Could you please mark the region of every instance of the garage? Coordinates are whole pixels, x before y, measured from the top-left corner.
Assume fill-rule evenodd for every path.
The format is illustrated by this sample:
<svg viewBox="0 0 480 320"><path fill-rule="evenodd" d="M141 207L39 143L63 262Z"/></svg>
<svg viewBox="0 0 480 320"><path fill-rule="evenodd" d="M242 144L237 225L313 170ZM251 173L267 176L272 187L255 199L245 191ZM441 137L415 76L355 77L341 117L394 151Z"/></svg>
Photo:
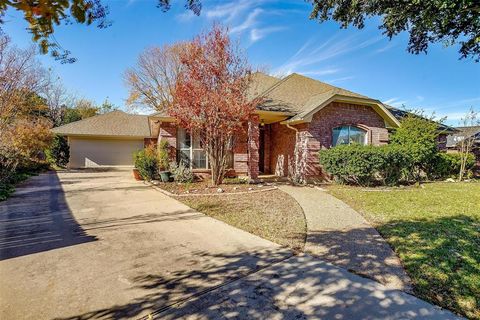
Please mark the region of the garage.
<svg viewBox="0 0 480 320"><path fill-rule="evenodd" d="M143 139L139 140L125 139L94 139L78 137L69 137L70 153L70 159L69 166L74 168L79 167L120 166L133 166L133 153L138 150L143 148Z"/></svg>
<svg viewBox="0 0 480 320"><path fill-rule="evenodd" d="M133 152L144 148L144 141L149 140L155 140L157 136L152 136L150 128L148 116L142 115L129 114L119 110L95 116L71 123L52 129L54 133L67 137L70 150L70 157L68 167L72 168L93 167L112 167L133 166Z"/></svg>

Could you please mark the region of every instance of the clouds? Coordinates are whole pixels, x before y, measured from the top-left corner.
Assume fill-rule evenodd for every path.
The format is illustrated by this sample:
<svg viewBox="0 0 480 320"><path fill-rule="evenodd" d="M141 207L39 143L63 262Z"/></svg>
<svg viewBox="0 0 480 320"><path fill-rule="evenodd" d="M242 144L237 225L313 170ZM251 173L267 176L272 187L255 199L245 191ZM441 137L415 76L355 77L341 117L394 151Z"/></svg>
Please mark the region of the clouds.
<svg viewBox="0 0 480 320"><path fill-rule="evenodd" d="M399 108L407 104L408 101L406 100L401 99L397 97L393 98L391 98L387 100L383 101L384 104L389 105L396 108Z"/></svg>
<svg viewBox="0 0 480 320"><path fill-rule="evenodd" d="M353 35L341 38L341 32L337 32L336 34L327 39L318 39L311 38L304 43L285 63L274 69L273 74L280 76L284 76L296 72L307 75L325 75L340 72L340 68L325 67L323 63L327 62L332 63L338 58L342 56L371 46L376 44L383 39L381 36L373 37L367 39L363 39L358 35ZM346 76L333 80L341 81L351 79L352 75L348 75L348 79Z"/></svg>
<svg viewBox="0 0 480 320"><path fill-rule="evenodd" d="M216 5L212 5L207 2L205 3L200 19L205 19L208 21L218 21L230 28L230 34L243 37L244 40L247 40L247 47L263 39L271 34L287 29L283 26L270 25L267 21L268 16L282 14L282 10L277 10L270 8L263 8L271 1L265 0L246 0L244 1L232 1L226 2ZM180 13L176 17L177 21L186 22L192 21L195 15L189 11Z"/></svg>

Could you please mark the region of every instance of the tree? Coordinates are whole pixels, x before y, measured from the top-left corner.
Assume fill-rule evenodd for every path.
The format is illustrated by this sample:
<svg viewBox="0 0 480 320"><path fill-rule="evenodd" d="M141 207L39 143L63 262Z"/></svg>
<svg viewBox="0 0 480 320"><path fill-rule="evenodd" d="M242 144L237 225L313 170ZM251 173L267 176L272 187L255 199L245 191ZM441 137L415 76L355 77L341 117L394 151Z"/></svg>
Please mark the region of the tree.
<svg viewBox="0 0 480 320"><path fill-rule="evenodd" d="M66 137L56 135L54 138L50 146L46 151L47 160L51 163L56 165L60 167L64 167L69 163L70 149Z"/></svg>
<svg viewBox="0 0 480 320"><path fill-rule="evenodd" d="M467 170L467 164L475 143L479 139L476 135L478 132L478 128L474 128L480 125L480 119L477 113L472 107L461 120L462 127L462 136L458 144L459 151L460 155L460 162L459 181L462 181L464 177Z"/></svg>
<svg viewBox="0 0 480 320"><path fill-rule="evenodd" d="M66 124L84 119L97 115L99 112L99 108L95 106L95 105L91 100L83 99L78 99L73 102L74 103L73 107L67 107L64 111L63 119L62 120L62 124Z"/></svg>
<svg viewBox="0 0 480 320"><path fill-rule="evenodd" d="M426 53L429 45L439 42L447 46L460 44L459 52L462 58L472 57L477 63L480 59L480 10L480 3L476 0L453 1L449 0L409 0L399 1L389 0L353 1L331 0L308 0L314 6L309 18L322 22L333 19L339 22L342 28L352 25L360 29L364 27L366 18L375 17L381 17L382 22L379 27L390 39L406 30L410 35L408 46L408 51L415 54Z"/></svg>
<svg viewBox="0 0 480 320"><path fill-rule="evenodd" d="M108 27L110 23L107 19L108 7L103 5L101 0L64 0L60 1L56 0L33 1L27 0L15 0L11 1L0 1L0 25L5 23L3 17L8 9L13 9L22 12L29 25L28 30L32 35L34 41L39 44L40 49L43 54L50 52L52 56L64 63L71 63L75 61L75 58L70 57L70 52L63 49L53 37L55 27L59 25L64 21L66 24L74 22L82 24L89 25L96 22L98 28L104 28Z"/></svg>
<svg viewBox="0 0 480 320"><path fill-rule="evenodd" d="M66 116L67 108L71 107L74 103L74 97L68 93L66 89L58 78L56 79L52 79L42 94L45 97L45 101L48 109L47 112L48 117L52 122L54 126L58 126L63 124L65 116ZM51 74L49 78L54 78Z"/></svg>
<svg viewBox="0 0 480 320"><path fill-rule="evenodd" d="M192 133L199 134L201 145L205 148L211 169L212 181L215 185L221 184L225 174L227 163L227 158L235 142L234 136L246 130L245 123L252 119L258 100L248 100L247 91L251 81L251 69L245 58L230 41L227 30L215 24L210 32L199 35L188 45L186 50L180 53L181 71L178 75L173 97L173 101L168 113L177 120L180 126Z"/></svg>
<svg viewBox="0 0 480 320"><path fill-rule="evenodd" d="M0 184L5 184L23 160L29 160L38 154L50 138L50 124L43 116L45 112L45 101L39 94L48 84L48 80L45 76L45 71L38 62L33 48L22 50L13 46L8 37L2 36L0 40Z"/></svg>
<svg viewBox="0 0 480 320"><path fill-rule="evenodd" d="M438 150L438 145L437 140L440 132L439 129L439 124L431 119L426 118L418 114L410 113L401 120L401 124L391 136L391 142L393 145L397 145L403 148L410 158L413 167L412 172L417 180L418 180L423 172L428 172L430 166L434 160Z"/></svg>
<svg viewBox="0 0 480 320"><path fill-rule="evenodd" d="M35 56L35 50L31 47L25 50L19 49L11 44L10 38L4 36L0 36L0 137L3 136L4 132L15 119L19 115L31 112L32 101L39 96L32 97L32 95L43 91L48 84L48 79L45 71L41 66Z"/></svg>
<svg viewBox="0 0 480 320"><path fill-rule="evenodd" d="M37 0L12 0L10 1L0 1L0 26L5 23L4 17L8 9L20 11L29 25L28 30L33 35L33 41L39 44L40 49L43 54L50 52L53 57L63 63L72 63L77 60L70 55L69 51L62 48L60 44L55 40L54 36L55 28L63 23L68 24L77 23L85 25L90 25L95 23L98 28L103 29L109 27L112 23L107 19L109 12L108 5L104 5L102 0L45 0L41 1ZM199 0L186 0L185 7L198 15L201 9L201 4ZM169 0L158 0L157 6L164 11L168 11L171 5ZM0 27L0 34L3 32Z"/></svg>
<svg viewBox="0 0 480 320"><path fill-rule="evenodd" d="M149 48L140 54L137 60L136 66L130 68L125 72L124 79L129 91L129 96L126 104L133 108L140 109L146 108L161 111L165 111L170 107L177 77L181 68L180 57L180 53L186 49L187 43L177 43L172 45L165 45L162 47L155 47Z"/></svg>
<svg viewBox="0 0 480 320"><path fill-rule="evenodd" d="M118 109L118 107L109 101L107 97L102 104L96 109L98 110L97 113L99 114L103 114L108 113L114 111Z"/></svg>

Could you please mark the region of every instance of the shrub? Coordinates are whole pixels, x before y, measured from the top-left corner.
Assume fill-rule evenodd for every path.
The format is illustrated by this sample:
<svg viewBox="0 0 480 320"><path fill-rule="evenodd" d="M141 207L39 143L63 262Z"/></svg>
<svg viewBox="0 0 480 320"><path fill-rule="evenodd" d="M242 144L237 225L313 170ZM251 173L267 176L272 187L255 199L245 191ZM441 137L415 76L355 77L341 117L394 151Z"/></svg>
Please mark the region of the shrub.
<svg viewBox="0 0 480 320"><path fill-rule="evenodd" d="M69 160L70 153L70 149L66 138L61 136L55 136L50 147L45 151L46 157L48 162L56 165L60 167L64 167L68 164Z"/></svg>
<svg viewBox="0 0 480 320"><path fill-rule="evenodd" d="M168 141L162 139L158 145L158 157L159 169L162 170L167 170L169 167L169 159L170 161L169 152L169 145Z"/></svg>
<svg viewBox="0 0 480 320"><path fill-rule="evenodd" d="M180 182L185 183L194 181L194 177L193 173L188 166L185 165L183 161L180 161L179 165L175 162L171 162L170 166L170 170L176 182Z"/></svg>
<svg viewBox="0 0 480 320"><path fill-rule="evenodd" d="M452 177L455 177L459 175L461 164L461 153L438 153L436 156L428 173L430 179L436 179ZM475 165L475 157L473 154L469 154L467 159L466 168L465 168L467 173L470 172L470 174Z"/></svg>
<svg viewBox="0 0 480 320"><path fill-rule="evenodd" d="M371 185L377 183L392 185L399 183L405 174L406 168L410 166L411 161L402 148L397 146L383 146L379 147L368 145L369 146L357 145L342 145L326 150L319 151L319 160L324 169L338 181L344 183L363 185Z"/></svg>
<svg viewBox="0 0 480 320"><path fill-rule="evenodd" d="M411 114L401 119L401 126L395 130L391 137L391 141L392 145L403 148L410 158L411 164L411 168L408 170L415 180L419 180L423 175L429 171L438 151L438 146L437 139L439 135L439 124L431 119L427 119L420 114Z"/></svg>
<svg viewBox="0 0 480 320"><path fill-rule="evenodd" d="M158 159L156 150L154 146L149 146L142 150L140 150L134 153L134 162L135 168L137 168L139 172L143 179L148 180L152 180L158 177Z"/></svg>

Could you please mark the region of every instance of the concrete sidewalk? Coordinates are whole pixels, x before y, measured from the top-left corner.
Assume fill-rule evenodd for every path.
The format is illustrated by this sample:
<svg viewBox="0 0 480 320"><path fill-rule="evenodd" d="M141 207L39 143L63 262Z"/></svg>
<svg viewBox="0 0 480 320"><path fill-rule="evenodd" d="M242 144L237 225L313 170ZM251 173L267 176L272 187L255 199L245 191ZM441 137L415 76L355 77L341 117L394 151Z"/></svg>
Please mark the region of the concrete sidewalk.
<svg viewBox="0 0 480 320"><path fill-rule="evenodd" d="M307 237L305 247L305 252L310 253L336 265L361 275L374 279L392 289L400 289L408 292L411 291L411 280L405 272L400 261L389 245L377 231L366 221L364 217L343 202L324 191L317 188L284 185L279 188L296 199L303 209L307 222Z"/></svg>
<svg viewBox="0 0 480 320"><path fill-rule="evenodd" d="M196 298L172 306L167 310L155 314L154 319L318 319L372 320L377 319L403 320L408 319L430 319L434 320L461 319L450 312L441 309L402 291L389 289L379 283L353 274L311 256L297 256L275 264L260 271Z"/></svg>

